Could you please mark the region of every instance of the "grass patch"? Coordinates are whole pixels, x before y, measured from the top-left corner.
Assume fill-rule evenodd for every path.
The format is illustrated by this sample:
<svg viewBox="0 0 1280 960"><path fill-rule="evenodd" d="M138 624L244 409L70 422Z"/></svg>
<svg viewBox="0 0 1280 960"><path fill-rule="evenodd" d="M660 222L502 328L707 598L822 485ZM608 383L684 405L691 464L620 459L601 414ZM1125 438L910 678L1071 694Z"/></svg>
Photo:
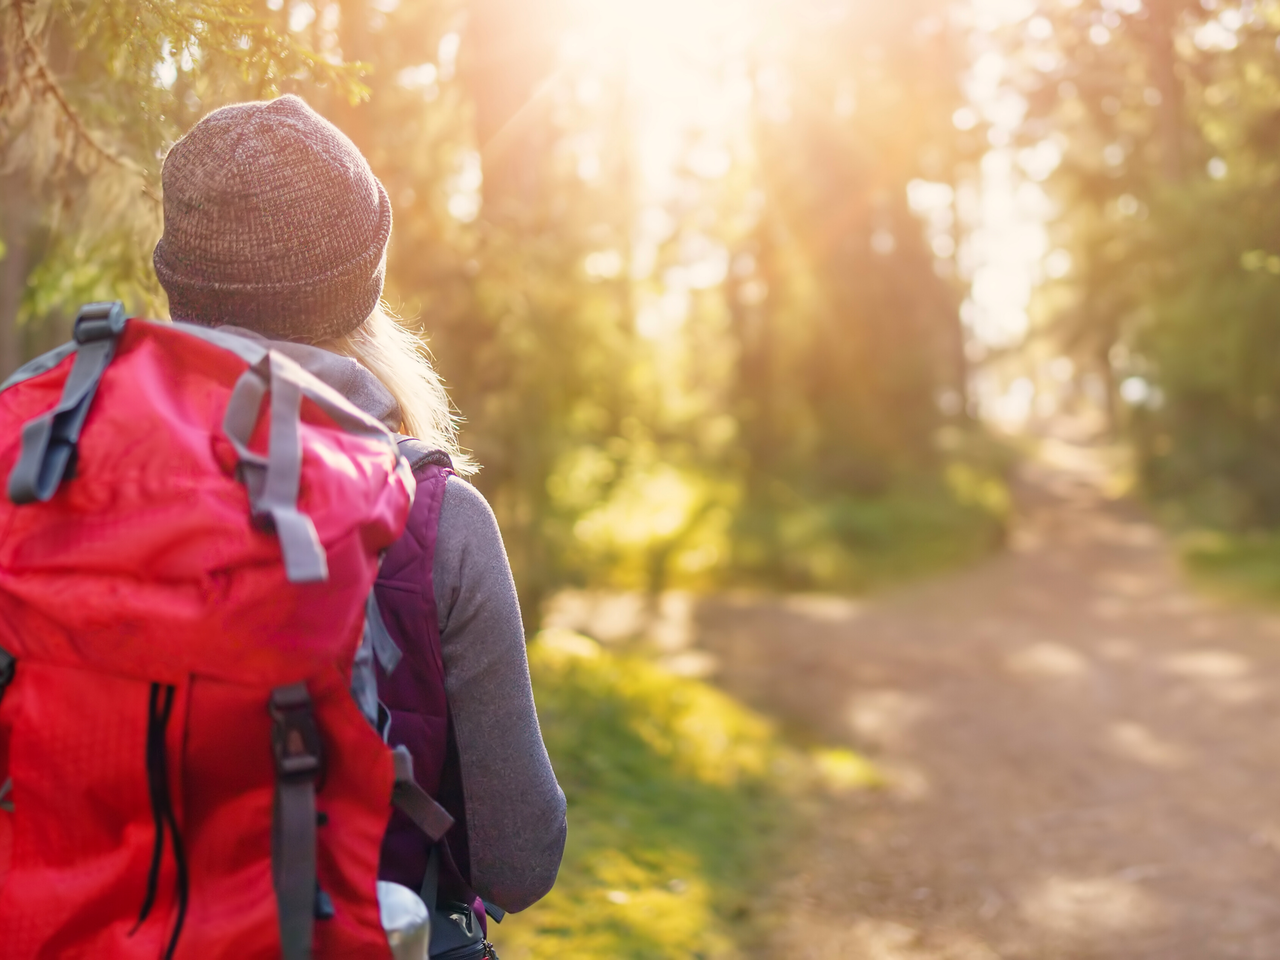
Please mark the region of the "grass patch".
<svg viewBox="0 0 1280 960"><path fill-rule="evenodd" d="M1238 599L1280 604L1280 533L1232 534L1202 531L1184 536L1179 543L1181 558L1187 570L1198 583L1212 592Z"/></svg>
<svg viewBox="0 0 1280 960"><path fill-rule="evenodd" d="M640 589L656 594L664 589L711 590L742 586L771 589L857 592L961 566L996 551L1004 542L1011 502L1007 477L1021 454L1011 444L979 429L950 427L938 432L936 459L859 490L849 484L810 477L801 466L781 471L771 482L749 485L744 479L660 459L655 448L620 465L602 451L586 446L567 456L547 486L559 514L577 518L558 544L567 584L592 589Z"/></svg>
<svg viewBox="0 0 1280 960"><path fill-rule="evenodd" d="M799 502L770 515L771 536L753 543L748 532L739 545L740 564L748 582L801 590L818 590L855 593L956 568L990 554L1004 542L1007 498L1003 483L979 478L961 464L949 469L948 484L921 484L913 488L897 489L876 498L845 496ZM952 476L956 484L973 490L985 500L969 499L952 491Z"/></svg>
<svg viewBox="0 0 1280 960"><path fill-rule="evenodd" d="M738 958L753 926L754 907L773 876L797 772L817 767L783 744L771 724L716 689L698 681L676 677L642 658L603 651L593 640L565 631L549 630L529 645L530 661L544 737L569 804L569 842L557 885L546 900L493 930L503 960L674 960ZM832 750L821 772L825 777L850 782L871 776L858 758Z"/></svg>
<svg viewBox="0 0 1280 960"><path fill-rule="evenodd" d="M752 586L856 593L962 566L995 552L1004 544L1011 510L1011 497L1007 479L1019 455L1013 447L980 431L949 430L939 437L941 464L936 472L902 476L877 495L827 492L821 495L775 483L771 501L745 507L738 515L730 582L741 580Z"/></svg>

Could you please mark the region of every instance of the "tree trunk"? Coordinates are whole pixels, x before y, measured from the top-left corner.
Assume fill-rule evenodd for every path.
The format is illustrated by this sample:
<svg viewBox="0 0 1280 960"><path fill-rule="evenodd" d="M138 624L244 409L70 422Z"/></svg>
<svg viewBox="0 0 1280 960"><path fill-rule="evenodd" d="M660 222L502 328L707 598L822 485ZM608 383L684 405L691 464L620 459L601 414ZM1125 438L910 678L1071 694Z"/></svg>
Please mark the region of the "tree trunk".
<svg viewBox="0 0 1280 960"><path fill-rule="evenodd" d="M376 51L370 39L369 26L370 9L368 0L339 0L340 16L338 30L339 44L344 61L372 63L377 59ZM335 99L332 103L331 116L368 158L375 146L371 128L371 105L367 103L351 104L342 99Z"/></svg>
<svg viewBox="0 0 1280 960"><path fill-rule="evenodd" d="M0 263L0 378L6 377L23 362L22 342L18 325L18 314L27 286L32 263L32 235L38 212L31 185L19 173L0 176L0 240L3 244L3 259Z"/></svg>
<svg viewBox="0 0 1280 960"><path fill-rule="evenodd" d="M1150 35L1150 63L1153 82L1161 97L1157 117L1157 126L1161 158L1161 171L1166 180L1175 181L1183 176L1184 168L1183 131L1183 90L1177 71L1177 59L1175 40L1180 10L1179 0L1148 0Z"/></svg>

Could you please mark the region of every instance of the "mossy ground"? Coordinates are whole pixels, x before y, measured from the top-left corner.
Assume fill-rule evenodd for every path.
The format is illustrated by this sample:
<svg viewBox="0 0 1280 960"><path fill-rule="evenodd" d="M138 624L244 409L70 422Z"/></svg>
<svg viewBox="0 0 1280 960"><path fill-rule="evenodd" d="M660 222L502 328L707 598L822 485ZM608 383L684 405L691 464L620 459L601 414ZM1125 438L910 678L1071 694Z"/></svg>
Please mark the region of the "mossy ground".
<svg viewBox="0 0 1280 960"><path fill-rule="evenodd" d="M546 631L530 645L530 661L545 740L569 804L569 841L557 886L543 902L492 930L503 960L689 960L727 960L743 956L758 929L756 912L772 878L771 870L791 828L796 785L809 777L815 782L871 781L873 773L857 758L830 751L811 759L784 745L771 723L705 683L672 675L642 657L608 652L586 637L562 631Z"/></svg>

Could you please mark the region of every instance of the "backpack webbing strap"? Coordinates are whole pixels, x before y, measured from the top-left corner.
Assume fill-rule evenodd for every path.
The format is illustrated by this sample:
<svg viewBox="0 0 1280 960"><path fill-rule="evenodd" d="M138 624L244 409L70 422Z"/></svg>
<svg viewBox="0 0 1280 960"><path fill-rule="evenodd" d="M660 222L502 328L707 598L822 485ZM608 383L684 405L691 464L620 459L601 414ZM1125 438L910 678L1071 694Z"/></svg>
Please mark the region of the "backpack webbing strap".
<svg viewBox="0 0 1280 960"><path fill-rule="evenodd" d="M365 620L362 641L355 654L351 675L350 690L362 713L386 744L392 716L378 698L375 660L389 677L402 659L402 653L386 628L376 598L376 591L371 589L366 602Z"/></svg>
<svg viewBox="0 0 1280 960"><path fill-rule="evenodd" d="M406 747L398 746L392 751L395 770L395 781L392 800L394 806L410 818L419 829L434 843L440 840L454 824L454 818L417 783L414 777L412 756Z"/></svg>
<svg viewBox="0 0 1280 960"><path fill-rule="evenodd" d="M428 861L420 891L420 897L433 914L438 906L439 877L441 866L441 843L436 843L431 846ZM486 914L495 922L501 924L508 912L487 900L481 899L481 903ZM452 855L449 860L452 864Z"/></svg>
<svg viewBox="0 0 1280 960"><path fill-rule="evenodd" d="M434 914L437 906L439 881L440 860L439 843L434 843L431 847L422 885L420 891L420 896L430 912Z"/></svg>
<svg viewBox="0 0 1280 960"><path fill-rule="evenodd" d="M8 478L8 494L14 504L23 504L48 501L54 494L63 480L73 472L78 440L101 378L112 358L119 335L124 330L126 318L122 302L114 301L87 304L80 309L74 325L75 361L65 383L60 401L53 410L29 421L23 426L20 455Z"/></svg>
<svg viewBox="0 0 1280 960"><path fill-rule="evenodd" d="M376 591L371 589L366 603L365 636L373 652L386 675L390 676L401 662L403 654L399 647L389 633L376 598Z"/></svg>
<svg viewBox="0 0 1280 960"><path fill-rule="evenodd" d="M276 766L276 787L273 826L273 877L277 900L283 960L311 960L314 922L317 899L316 808L315 797L316 783L322 768L321 741L305 682L275 688L271 695L270 710L273 721L272 739Z"/></svg>
<svg viewBox="0 0 1280 960"><path fill-rule="evenodd" d="M322 582L328 579L327 559L311 519L297 508L302 462L300 421L303 387L289 372L285 359L271 351L260 362L248 368L237 381L224 414L223 430L238 454L240 474L249 492L252 519L275 532L280 542L287 578L292 583ZM271 395L269 413L269 451L266 458L252 451L248 445L268 389Z"/></svg>

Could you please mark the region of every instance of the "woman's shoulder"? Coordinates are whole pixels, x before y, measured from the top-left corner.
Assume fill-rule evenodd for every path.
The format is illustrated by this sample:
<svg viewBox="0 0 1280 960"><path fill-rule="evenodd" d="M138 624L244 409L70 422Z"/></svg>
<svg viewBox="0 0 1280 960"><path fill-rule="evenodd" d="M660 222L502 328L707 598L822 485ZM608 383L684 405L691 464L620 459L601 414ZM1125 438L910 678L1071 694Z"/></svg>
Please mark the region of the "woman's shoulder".
<svg viewBox="0 0 1280 960"><path fill-rule="evenodd" d="M439 530L439 541L442 545L450 541L464 540L473 542L484 541L501 545L501 538L496 518L490 504L479 490L465 479L453 474L448 474L440 509Z"/></svg>
<svg viewBox="0 0 1280 960"><path fill-rule="evenodd" d="M480 490L467 480L454 473L449 473L446 482L443 507L462 512L473 511L493 517L492 508Z"/></svg>
<svg viewBox="0 0 1280 960"><path fill-rule="evenodd" d="M433 563L434 587L441 630L445 631L459 605L466 611L475 605L490 606L498 597L510 597L514 605L515 588L503 540L493 511L480 491L461 477L448 475L440 510ZM451 640L442 633L442 640Z"/></svg>

